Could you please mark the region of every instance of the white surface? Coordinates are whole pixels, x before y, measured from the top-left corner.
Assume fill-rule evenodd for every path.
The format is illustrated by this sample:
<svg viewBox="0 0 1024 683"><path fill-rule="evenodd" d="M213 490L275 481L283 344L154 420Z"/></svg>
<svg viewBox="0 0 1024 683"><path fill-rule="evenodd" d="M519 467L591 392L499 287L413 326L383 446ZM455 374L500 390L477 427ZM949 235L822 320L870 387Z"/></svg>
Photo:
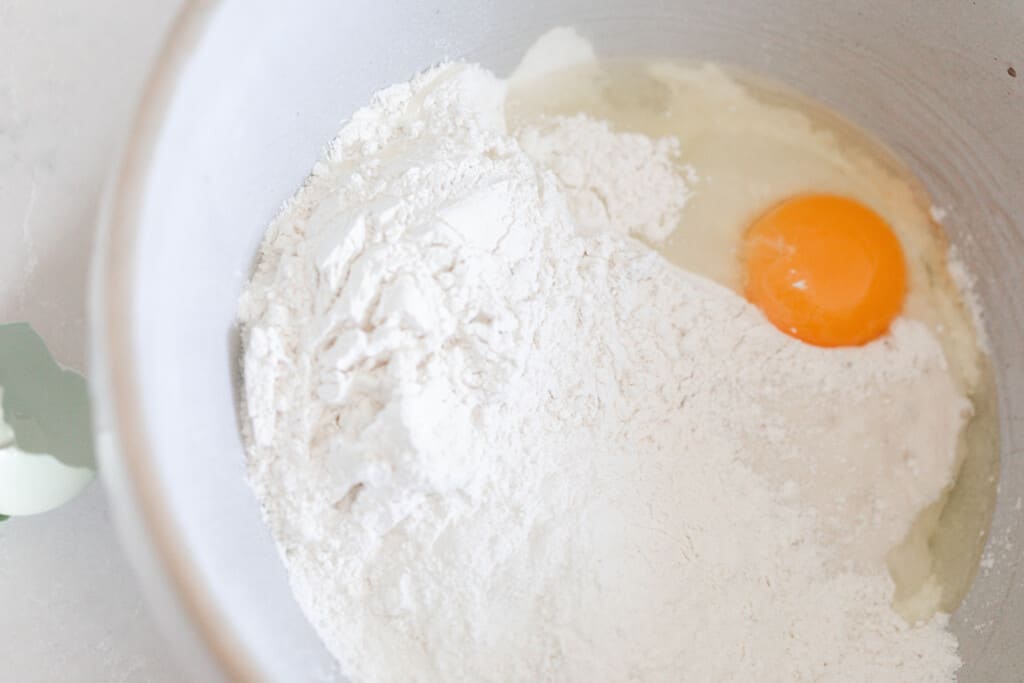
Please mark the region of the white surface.
<svg viewBox="0 0 1024 683"><path fill-rule="evenodd" d="M95 0L0 0L0 245L0 321L27 320L44 336L59 361L80 370L85 356L85 287L95 211L106 170L128 123L147 69L181 1ZM74 680L86 682L183 681L147 613L133 575L118 546L102 487L94 483L80 499L57 512L0 523L0 658L3 680L41 682Z"/></svg>

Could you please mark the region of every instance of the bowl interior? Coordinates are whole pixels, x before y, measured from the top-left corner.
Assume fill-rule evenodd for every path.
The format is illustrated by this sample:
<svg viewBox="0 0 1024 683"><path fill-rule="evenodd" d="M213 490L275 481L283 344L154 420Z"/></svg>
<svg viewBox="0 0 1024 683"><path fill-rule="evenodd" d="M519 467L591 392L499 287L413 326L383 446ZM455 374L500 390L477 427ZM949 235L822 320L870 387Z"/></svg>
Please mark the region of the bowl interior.
<svg viewBox="0 0 1024 683"><path fill-rule="evenodd" d="M1024 356L1019 344L1024 332L1024 137L1018 127L1024 103L1024 81L1007 73L1013 62L1024 73L1024 11L1003 3L968 4L954 0L898 6L884 0L854 3L663 0L580 0L501 2L423 0L417 3L313 0L301 4L226 0L207 6L196 2L175 35L142 113L119 184L115 182L105 239L97 258L93 359L106 444L111 481L123 481L121 515L141 523L138 548L156 583L170 576L176 600L202 605L205 634L227 644L225 656L272 680L331 680L334 665L291 597L283 567L244 478L244 453L238 430L237 302L265 227L304 177L343 119L378 89L445 58L467 58L506 74L537 35L556 25L574 25L607 56L673 55L726 61L773 76L831 105L887 142L919 173L939 205L948 210L947 230L978 279L989 325L1000 392L1003 449L1002 484L992 537L1003 549L991 571L983 572L954 620L965 660L964 681L1005 680L1024 663L1014 646L1024 634L1024 588L1014 579L1022 557L1015 505L1024 491Z"/></svg>

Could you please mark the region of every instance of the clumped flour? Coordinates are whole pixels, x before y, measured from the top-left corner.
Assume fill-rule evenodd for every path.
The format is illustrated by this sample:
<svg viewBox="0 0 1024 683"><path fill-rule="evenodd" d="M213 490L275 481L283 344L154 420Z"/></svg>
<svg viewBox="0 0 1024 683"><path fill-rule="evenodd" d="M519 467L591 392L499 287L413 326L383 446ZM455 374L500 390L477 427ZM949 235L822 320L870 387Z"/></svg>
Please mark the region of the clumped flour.
<svg viewBox="0 0 1024 683"><path fill-rule="evenodd" d="M656 243L664 240L678 225L680 212L693 193L686 181L696 181L696 170L685 165L686 180L677 172L676 163L679 156L679 142L671 136L654 140L646 136L629 132L615 133L608 123L580 115L571 117L556 117L542 126L529 126L517 135L523 150L538 164L554 173L574 219L577 233L610 233L631 234Z"/></svg>
<svg viewBox="0 0 1024 683"><path fill-rule="evenodd" d="M689 194L688 180L675 172L676 145L618 133L589 118L560 119L513 136L504 129L504 83L476 67L448 64L380 93L346 125L307 183L271 226L241 308L251 481L284 555L298 600L347 674L360 681L665 681L951 681L960 662L942 616L912 627L895 614L883 555L904 537L918 511L947 486L966 403L949 381L942 350L923 325L901 319L887 337L862 349L824 351L780 334L734 292L676 267L626 232L656 242Z"/></svg>

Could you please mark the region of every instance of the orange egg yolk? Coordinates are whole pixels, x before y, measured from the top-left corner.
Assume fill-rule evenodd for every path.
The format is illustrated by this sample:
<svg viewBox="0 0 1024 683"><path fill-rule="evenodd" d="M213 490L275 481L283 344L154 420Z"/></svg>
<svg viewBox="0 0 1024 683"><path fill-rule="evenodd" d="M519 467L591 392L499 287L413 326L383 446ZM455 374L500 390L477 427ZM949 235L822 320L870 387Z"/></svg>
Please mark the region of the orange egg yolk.
<svg viewBox="0 0 1024 683"><path fill-rule="evenodd" d="M779 330L810 344L828 347L862 345L884 334L892 321L901 311L907 288L906 266L899 240L884 220L869 208L853 200L839 196L819 194L794 197L775 206L755 221L746 232L743 245L746 273L746 295Z"/></svg>

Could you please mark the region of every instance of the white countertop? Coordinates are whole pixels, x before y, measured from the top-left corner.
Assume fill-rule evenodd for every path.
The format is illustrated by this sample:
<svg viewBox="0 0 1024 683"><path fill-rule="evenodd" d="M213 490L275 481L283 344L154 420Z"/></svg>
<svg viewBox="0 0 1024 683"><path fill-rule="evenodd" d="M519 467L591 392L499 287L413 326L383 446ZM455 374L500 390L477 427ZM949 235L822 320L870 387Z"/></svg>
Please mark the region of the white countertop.
<svg viewBox="0 0 1024 683"><path fill-rule="evenodd" d="M60 363L82 370L85 356L85 291L95 214L104 177L128 125L146 73L182 0L0 0L0 245L0 323L27 319L43 336ZM28 683L58 681L94 682L183 681L149 614L134 576L119 548L102 485L94 482L83 496L60 510L43 515L0 522L0 679Z"/></svg>

